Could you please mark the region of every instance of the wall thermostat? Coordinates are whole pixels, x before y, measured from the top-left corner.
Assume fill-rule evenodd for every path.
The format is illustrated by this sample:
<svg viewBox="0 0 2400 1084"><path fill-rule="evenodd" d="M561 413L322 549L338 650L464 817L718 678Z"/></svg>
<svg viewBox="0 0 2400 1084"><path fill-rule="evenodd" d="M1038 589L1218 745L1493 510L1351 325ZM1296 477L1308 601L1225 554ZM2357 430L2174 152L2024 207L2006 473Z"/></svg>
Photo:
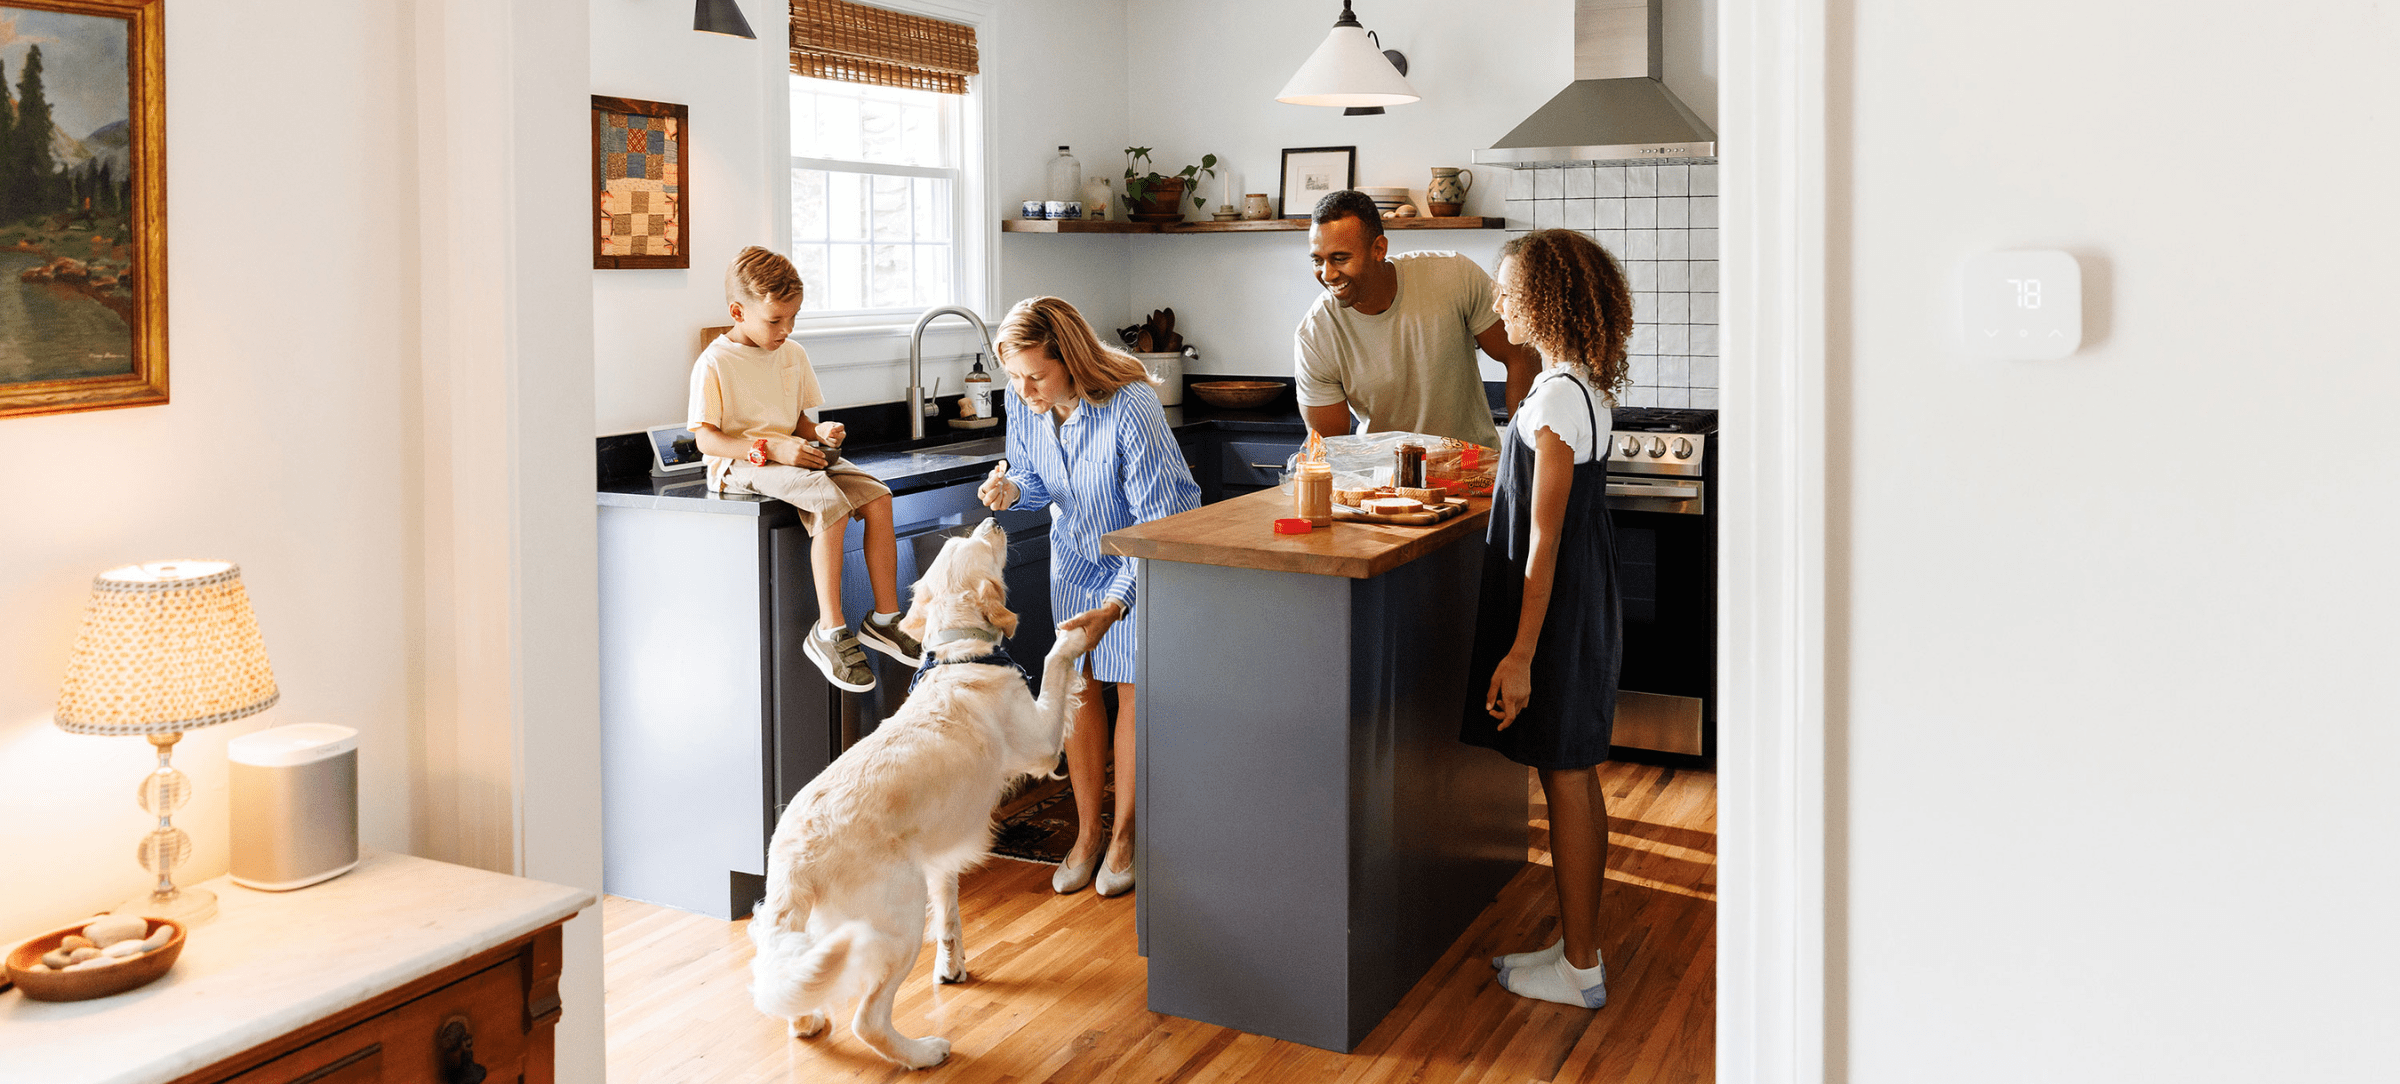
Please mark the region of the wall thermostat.
<svg viewBox="0 0 2400 1084"><path fill-rule="evenodd" d="M1976 358L2006 360L2052 360L2067 357L2079 348L2081 337L2081 287L2079 266L2072 254L2056 250L2016 250L1980 254L1966 261L1963 278L1963 332L1967 353Z"/></svg>

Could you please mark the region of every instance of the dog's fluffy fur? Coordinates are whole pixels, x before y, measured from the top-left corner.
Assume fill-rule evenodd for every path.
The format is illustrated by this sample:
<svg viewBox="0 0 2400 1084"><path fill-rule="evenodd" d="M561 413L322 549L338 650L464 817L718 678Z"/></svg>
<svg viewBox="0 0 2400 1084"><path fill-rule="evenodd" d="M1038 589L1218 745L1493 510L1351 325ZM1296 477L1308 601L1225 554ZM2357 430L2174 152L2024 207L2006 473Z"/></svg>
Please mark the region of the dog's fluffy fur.
<svg viewBox="0 0 2400 1084"><path fill-rule="evenodd" d="M852 1030L876 1054L909 1068L927 1068L946 1059L950 1043L941 1037L905 1038L892 1027L893 1002L925 939L930 901L938 934L935 976L940 983L965 980L956 877L989 855L993 811L1006 784L1019 775L1053 772L1066 735L1076 660L1088 647L1084 633L1062 631L1044 663L1043 695L1037 703L1013 666L939 665L924 677L897 713L840 757L801 791L782 815L770 845L766 897L751 920L753 996L759 1011L788 1020L793 1036L812 1037L827 1027L828 1011L857 998ZM942 629L984 627L1012 635L1018 618L1004 606L1005 534L988 520L971 535L949 541L914 590L903 628L921 640ZM990 643L961 639L925 650L946 659L986 654Z"/></svg>

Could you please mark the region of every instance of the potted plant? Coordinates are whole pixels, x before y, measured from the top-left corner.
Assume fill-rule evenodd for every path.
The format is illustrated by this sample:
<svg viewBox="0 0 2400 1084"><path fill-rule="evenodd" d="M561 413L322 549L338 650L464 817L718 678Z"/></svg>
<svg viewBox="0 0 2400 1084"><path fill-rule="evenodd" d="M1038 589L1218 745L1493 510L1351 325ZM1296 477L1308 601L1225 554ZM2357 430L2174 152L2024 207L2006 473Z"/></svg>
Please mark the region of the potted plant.
<svg viewBox="0 0 2400 1084"><path fill-rule="evenodd" d="M1197 165L1187 165L1174 174L1162 174L1151 168L1151 147L1127 147L1128 164L1125 170L1125 197L1130 217L1136 221L1157 222L1179 221L1184 217L1179 205L1185 193L1190 190L1196 209L1205 207L1206 195L1200 189L1199 180L1212 175L1218 156L1206 154Z"/></svg>

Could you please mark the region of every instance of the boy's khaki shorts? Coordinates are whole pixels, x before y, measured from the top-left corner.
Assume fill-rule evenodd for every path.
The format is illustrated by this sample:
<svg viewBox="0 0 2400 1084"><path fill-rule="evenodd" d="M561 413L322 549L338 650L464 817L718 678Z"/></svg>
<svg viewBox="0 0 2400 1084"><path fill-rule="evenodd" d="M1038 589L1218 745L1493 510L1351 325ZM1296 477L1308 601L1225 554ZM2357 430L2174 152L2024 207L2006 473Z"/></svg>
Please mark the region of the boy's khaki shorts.
<svg viewBox="0 0 2400 1084"><path fill-rule="evenodd" d="M813 538L828 526L841 531L847 518L879 497L891 494L889 488L845 459L836 459L827 469L819 470L772 463L759 467L739 460L728 466L724 481L725 492L752 493L778 498L794 506L805 529Z"/></svg>

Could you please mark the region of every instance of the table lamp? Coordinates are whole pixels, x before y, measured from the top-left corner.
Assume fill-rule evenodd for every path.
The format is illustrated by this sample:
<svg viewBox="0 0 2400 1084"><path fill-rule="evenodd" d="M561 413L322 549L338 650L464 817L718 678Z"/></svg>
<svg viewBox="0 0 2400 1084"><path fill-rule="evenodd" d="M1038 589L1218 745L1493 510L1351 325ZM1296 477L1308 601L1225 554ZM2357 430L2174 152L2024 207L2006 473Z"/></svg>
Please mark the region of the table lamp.
<svg viewBox="0 0 2400 1084"><path fill-rule="evenodd" d="M97 576L68 666L55 715L56 726L73 733L146 736L157 751L157 766L139 788L142 809L157 816L157 826L140 843L139 862L158 878L155 890L120 906L117 911L198 924L214 916L217 904L213 892L175 886L172 871L190 855L190 837L171 823L171 814L190 799L191 780L170 764L171 750L184 731L231 721L272 707L280 698L237 565L225 561L165 561L115 568Z"/></svg>

